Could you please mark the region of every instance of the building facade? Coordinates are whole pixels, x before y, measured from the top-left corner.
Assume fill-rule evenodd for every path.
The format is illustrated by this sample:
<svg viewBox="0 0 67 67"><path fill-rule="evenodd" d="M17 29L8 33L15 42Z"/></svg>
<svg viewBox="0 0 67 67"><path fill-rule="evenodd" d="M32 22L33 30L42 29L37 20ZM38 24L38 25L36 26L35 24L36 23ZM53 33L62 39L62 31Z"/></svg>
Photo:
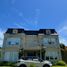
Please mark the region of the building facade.
<svg viewBox="0 0 67 67"><path fill-rule="evenodd" d="M30 57L35 56L40 58L44 60L48 60L53 61L61 60L62 58L61 59L61 54L59 42L59 38L57 32L56 33L55 29L47 29L33 30L27 30L21 29L11 28L7 30L4 34L3 48L2 51L3 57L3 61L16 61L23 56L29 56Z"/></svg>

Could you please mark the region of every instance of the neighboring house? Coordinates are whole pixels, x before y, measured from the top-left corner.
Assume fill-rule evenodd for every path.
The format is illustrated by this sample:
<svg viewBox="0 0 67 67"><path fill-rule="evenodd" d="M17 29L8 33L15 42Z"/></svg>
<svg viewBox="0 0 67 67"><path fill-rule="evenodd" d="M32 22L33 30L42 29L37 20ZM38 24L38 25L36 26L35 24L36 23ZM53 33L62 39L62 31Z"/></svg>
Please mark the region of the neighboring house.
<svg viewBox="0 0 67 67"><path fill-rule="evenodd" d="M61 53L60 48L58 35L56 31L54 30L56 29L47 29L33 30L29 30L19 29L13 28L9 28L4 34L3 49L2 53L3 55L3 61L17 61L20 57L25 56L30 56L28 57L35 56L39 57L45 60L56 61L57 60L61 60L62 58L61 57Z"/></svg>

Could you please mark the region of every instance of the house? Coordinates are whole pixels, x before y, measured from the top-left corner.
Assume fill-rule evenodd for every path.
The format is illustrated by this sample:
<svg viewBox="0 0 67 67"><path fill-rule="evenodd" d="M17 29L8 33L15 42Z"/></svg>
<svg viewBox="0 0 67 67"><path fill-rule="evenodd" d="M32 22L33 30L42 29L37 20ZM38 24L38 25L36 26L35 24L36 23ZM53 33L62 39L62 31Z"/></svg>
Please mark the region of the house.
<svg viewBox="0 0 67 67"><path fill-rule="evenodd" d="M48 60L53 61L61 60L62 59L61 54L59 42L59 38L57 32L56 33L55 29L47 29L33 30L28 30L13 28L9 28L4 34L3 49L2 53L3 55L3 61L16 61L23 56L27 56L31 57L35 56L40 58L44 60Z"/></svg>

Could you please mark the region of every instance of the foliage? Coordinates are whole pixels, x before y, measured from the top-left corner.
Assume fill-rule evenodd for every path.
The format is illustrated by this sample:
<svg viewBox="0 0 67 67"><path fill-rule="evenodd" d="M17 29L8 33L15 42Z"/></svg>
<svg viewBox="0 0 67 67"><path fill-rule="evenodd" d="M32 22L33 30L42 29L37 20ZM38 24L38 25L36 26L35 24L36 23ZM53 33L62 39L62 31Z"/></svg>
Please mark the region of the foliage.
<svg viewBox="0 0 67 67"><path fill-rule="evenodd" d="M57 61L56 64L57 65L61 66L65 66L66 64L64 61L60 60L61 61Z"/></svg>
<svg viewBox="0 0 67 67"><path fill-rule="evenodd" d="M54 67L67 67L67 65L65 66L51 66Z"/></svg>
<svg viewBox="0 0 67 67"><path fill-rule="evenodd" d="M60 48L65 49L65 45L61 43L60 46Z"/></svg>
<svg viewBox="0 0 67 67"><path fill-rule="evenodd" d="M1 62L0 61L0 66L10 66L15 67L15 63L14 62L10 62L5 61Z"/></svg>
<svg viewBox="0 0 67 67"><path fill-rule="evenodd" d="M30 64L30 67L36 67L35 64Z"/></svg>

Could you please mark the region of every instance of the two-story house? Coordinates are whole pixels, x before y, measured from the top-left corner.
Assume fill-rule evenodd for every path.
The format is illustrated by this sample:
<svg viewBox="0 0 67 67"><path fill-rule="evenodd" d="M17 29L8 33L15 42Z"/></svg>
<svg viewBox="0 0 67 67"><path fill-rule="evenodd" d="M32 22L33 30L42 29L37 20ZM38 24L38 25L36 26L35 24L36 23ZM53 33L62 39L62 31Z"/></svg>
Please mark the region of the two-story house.
<svg viewBox="0 0 67 67"><path fill-rule="evenodd" d="M28 30L13 28L9 28L4 34L3 49L2 53L3 55L3 61L17 61L20 57L25 56L30 56L28 57L35 56L41 58L41 59L53 61L59 60L63 59L61 58L61 54L59 42L59 38L57 32L56 33L55 29L47 29L33 30Z"/></svg>

